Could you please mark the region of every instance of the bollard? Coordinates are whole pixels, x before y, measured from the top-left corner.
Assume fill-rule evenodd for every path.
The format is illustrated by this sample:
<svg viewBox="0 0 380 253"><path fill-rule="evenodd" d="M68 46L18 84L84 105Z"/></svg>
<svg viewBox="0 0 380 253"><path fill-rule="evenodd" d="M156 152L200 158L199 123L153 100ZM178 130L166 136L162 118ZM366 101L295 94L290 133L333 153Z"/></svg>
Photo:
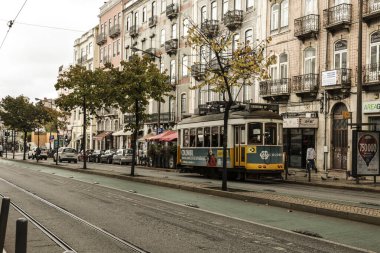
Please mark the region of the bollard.
<svg viewBox="0 0 380 253"><path fill-rule="evenodd" d="M15 253L26 253L27 251L27 237L28 223L27 219L23 218L19 218L16 222L16 238Z"/></svg>
<svg viewBox="0 0 380 253"><path fill-rule="evenodd" d="M0 217L0 251L2 251L4 247L4 245L6 233L7 224L9 211L10 201L10 199L6 197L5 196L2 200L1 210Z"/></svg>

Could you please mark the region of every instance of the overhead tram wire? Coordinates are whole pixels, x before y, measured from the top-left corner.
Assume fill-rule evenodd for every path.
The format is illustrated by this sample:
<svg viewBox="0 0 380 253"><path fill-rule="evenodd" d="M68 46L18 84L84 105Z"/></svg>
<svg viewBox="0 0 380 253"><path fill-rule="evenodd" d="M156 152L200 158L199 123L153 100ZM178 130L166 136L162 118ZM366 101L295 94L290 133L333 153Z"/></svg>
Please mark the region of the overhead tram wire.
<svg viewBox="0 0 380 253"><path fill-rule="evenodd" d="M69 28L59 27L43 25L35 24L20 22L15 22L16 24L30 26L34 27L45 28L57 30L71 31L72 32L84 33L85 31ZM6 21L8 20L2 19L0 19L2 21Z"/></svg>
<svg viewBox="0 0 380 253"><path fill-rule="evenodd" d="M16 16L13 20L8 21L7 26L8 24L8 31L6 33L0 46L0 50L1 50L8 35L10 30L15 22L17 18L21 12L28 0L25 0L25 1L18 12Z"/></svg>

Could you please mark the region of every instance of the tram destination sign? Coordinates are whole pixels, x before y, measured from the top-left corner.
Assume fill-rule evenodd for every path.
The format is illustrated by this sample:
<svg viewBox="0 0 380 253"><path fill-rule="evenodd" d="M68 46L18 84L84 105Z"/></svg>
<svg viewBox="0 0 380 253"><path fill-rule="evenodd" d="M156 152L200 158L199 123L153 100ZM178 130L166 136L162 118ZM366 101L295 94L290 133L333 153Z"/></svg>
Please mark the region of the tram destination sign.
<svg viewBox="0 0 380 253"><path fill-rule="evenodd" d="M379 169L380 161L380 146L379 148L380 140L380 132L376 131L353 131L353 156L352 173L354 177L359 176L380 176L380 167Z"/></svg>

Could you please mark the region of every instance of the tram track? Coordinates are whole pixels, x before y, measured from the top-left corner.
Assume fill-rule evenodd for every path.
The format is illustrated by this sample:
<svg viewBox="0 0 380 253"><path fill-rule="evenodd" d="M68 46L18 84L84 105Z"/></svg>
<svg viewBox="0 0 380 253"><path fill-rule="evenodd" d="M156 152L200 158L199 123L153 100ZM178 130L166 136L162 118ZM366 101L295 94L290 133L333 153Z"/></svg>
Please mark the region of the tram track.
<svg viewBox="0 0 380 253"><path fill-rule="evenodd" d="M11 182L3 178L0 178L0 182L1 181L24 193L56 210L94 230L99 233L119 243L127 248L133 252L140 253L149 253L149 252L107 231L86 220L85 220L57 205ZM62 248L65 252L76 253L77 251L73 248L61 238L52 231L45 226L26 211L11 200L11 206L18 212L22 215L29 221L39 230L43 233L57 245ZM2 194L0 194L1 197L6 197Z"/></svg>

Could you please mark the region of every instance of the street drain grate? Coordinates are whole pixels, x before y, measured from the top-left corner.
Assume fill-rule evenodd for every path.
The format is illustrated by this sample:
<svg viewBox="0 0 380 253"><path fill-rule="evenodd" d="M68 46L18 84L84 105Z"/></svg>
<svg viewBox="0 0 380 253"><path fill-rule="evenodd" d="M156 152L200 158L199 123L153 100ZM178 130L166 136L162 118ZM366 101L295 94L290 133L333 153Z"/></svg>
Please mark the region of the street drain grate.
<svg viewBox="0 0 380 253"><path fill-rule="evenodd" d="M293 232L309 236L319 238L323 238L322 236L317 233L312 232L304 230L292 230Z"/></svg>
<svg viewBox="0 0 380 253"><path fill-rule="evenodd" d="M228 192L252 192L252 191L241 189L232 188L228 188ZM220 187L207 187L205 188L216 190L222 190L222 188Z"/></svg>

